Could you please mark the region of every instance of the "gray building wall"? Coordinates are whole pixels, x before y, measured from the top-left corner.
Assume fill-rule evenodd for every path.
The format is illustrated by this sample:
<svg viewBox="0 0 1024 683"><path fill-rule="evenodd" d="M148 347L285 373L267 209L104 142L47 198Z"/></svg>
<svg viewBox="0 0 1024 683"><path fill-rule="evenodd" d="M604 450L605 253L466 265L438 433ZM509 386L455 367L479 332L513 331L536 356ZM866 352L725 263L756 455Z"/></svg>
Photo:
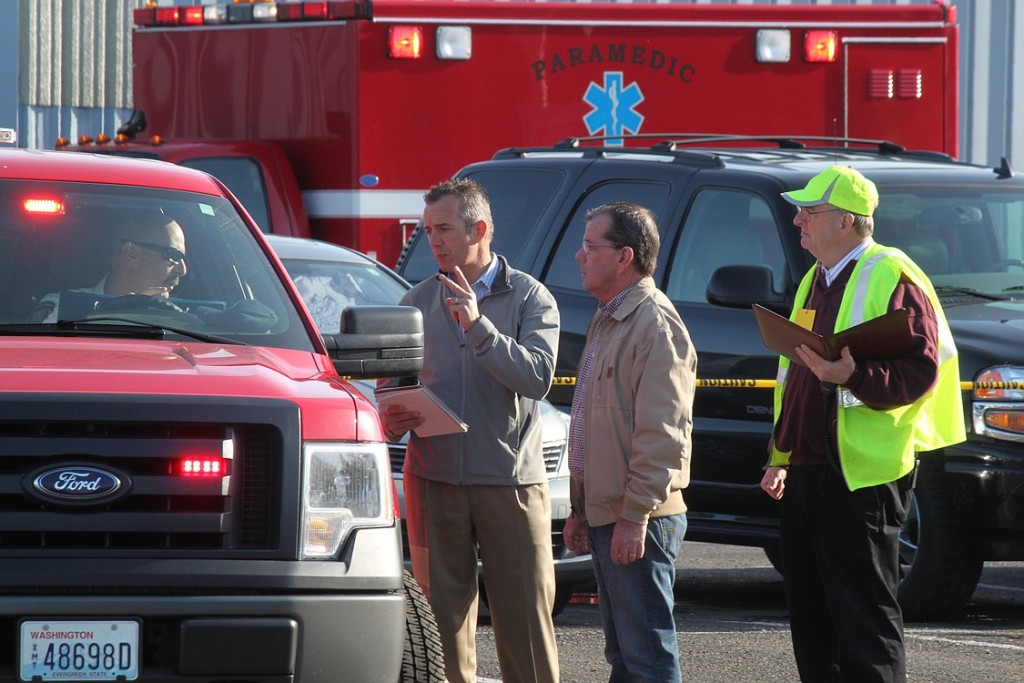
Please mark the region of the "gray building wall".
<svg viewBox="0 0 1024 683"><path fill-rule="evenodd" d="M59 135L75 139L81 134L113 133L127 119L131 106L131 49L132 9L145 5L145 0L0 0L3 16L18 16L17 40L10 40L13 22L0 22L0 127L13 127L19 131L19 145L34 148L51 148ZM995 166L1004 155L1024 170L1024 116L1013 115L1024 111L1024 0L954 0L960 27L960 157L965 160ZM699 4L931 4L931 0L687 0L631 0L635 2L691 2ZM161 5L207 4L211 1L160 0Z"/></svg>
<svg viewBox="0 0 1024 683"><path fill-rule="evenodd" d="M112 135L129 114L131 106L131 44L132 10L145 4L145 0L20 0L17 13L20 32L19 40L14 41L19 62L18 102L17 115L20 145L32 148L52 148L59 135L75 139L82 134L94 136L101 131Z"/></svg>
<svg viewBox="0 0 1024 683"><path fill-rule="evenodd" d="M961 40L960 127L960 158L977 163L996 165L1003 155L1016 162L1017 170L1024 170L1024 0L962 0L956 3Z"/></svg>

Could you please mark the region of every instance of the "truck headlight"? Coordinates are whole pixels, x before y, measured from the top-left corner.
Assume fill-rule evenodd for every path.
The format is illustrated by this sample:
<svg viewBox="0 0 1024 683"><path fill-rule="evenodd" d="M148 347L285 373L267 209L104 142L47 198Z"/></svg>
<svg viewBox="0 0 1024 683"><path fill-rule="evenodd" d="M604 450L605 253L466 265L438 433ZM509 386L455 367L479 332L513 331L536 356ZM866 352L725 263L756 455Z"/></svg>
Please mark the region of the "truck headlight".
<svg viewBox="0 0 1024 683"><path fill-rule="evenodd" d="M972 420L975 433L998 439L1017 441L1024 441L1024 368L1006 365L987 368L978 374L972 394Z"/></svg>
<svg viewBox="0 0 1024 683"><path fill-rule="evenodd" d="M390 467L386 445L382 443L363 444L333 443L306 443L303 454L303 488L302 559L320 559L334 557L353 528L360 527L390 526L395 520L391 490Z"/></svg>

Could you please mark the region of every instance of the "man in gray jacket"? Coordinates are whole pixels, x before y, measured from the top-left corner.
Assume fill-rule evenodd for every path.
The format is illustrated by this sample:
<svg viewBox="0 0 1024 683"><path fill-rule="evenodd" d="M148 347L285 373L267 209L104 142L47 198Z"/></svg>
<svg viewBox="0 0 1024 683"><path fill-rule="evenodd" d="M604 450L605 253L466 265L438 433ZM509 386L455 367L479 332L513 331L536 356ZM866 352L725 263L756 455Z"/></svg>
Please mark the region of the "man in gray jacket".
<svg viewBox="0 0 1024 683"><path fill-rule="evenodd" d="M600 303L588 327L587 341L578 370L572 408L569 449L572 512L562 532L567 547L576 553L592 552L605 637L605 656L611 667L610 683L680 683L681 671L673 608L674 565L687 527L682 489L688 486L696 355L687 330L674 307L652 280L661 242L653 213L635 204L613 203L588 211L583 243L577 254L583 285Z"/></svg>
<svg viewBox="0 0 1024 683"><path fill-rule="evenodd" d="M426 192L423 228L441 272L410 290L400 303L421 309L424 320L424 365L419 380L467 423L468 432L422 438L411 434L403 472L408 533L414 573L428 597L437 618L448 683L473 683L476 679L475 631L478 603L477 551L478 547L504 682L541 683L558 681L559 669L551 612L556 590L550 534L551 507L544 462L538 402L547 394L553 377L560 320L554 299L544 286L528 275L510 268L505 259L491 252L494 226L484 188L469 179L456 179L439 184ZM387 438L395 441L424 422L419 414L394 404L380 413ZM393 386L394 380L380 380L380 386Z"/></svg>

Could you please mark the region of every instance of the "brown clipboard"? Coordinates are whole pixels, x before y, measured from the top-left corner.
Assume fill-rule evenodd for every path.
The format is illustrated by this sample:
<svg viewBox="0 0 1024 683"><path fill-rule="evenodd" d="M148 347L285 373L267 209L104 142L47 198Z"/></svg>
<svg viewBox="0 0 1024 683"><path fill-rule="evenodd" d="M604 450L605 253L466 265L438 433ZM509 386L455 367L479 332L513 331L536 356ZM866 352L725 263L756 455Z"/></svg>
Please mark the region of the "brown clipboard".
<svg viewBox="0 0 1024 683"><path fill-rule="evenodd" d="M752 308L765 346L796 363L804 365L794 349L804 343L825 359L833 361L840 357L842 348L849 347L851 355L855 360L887 360L907 354L914 348L906 309L897 309L827 337L806 329L758 304L754 304Z"/></svg>
<svg viewBox="0 0 1024 683"><path fill-rule="evenodd" d="M413 431L420 437L426 437L465 432L468 431L468 426L432 392L426 386L418 385L378 388L373 392L379 409L393 403L404 406L405 410L420 413L426 420Z"/></svg>

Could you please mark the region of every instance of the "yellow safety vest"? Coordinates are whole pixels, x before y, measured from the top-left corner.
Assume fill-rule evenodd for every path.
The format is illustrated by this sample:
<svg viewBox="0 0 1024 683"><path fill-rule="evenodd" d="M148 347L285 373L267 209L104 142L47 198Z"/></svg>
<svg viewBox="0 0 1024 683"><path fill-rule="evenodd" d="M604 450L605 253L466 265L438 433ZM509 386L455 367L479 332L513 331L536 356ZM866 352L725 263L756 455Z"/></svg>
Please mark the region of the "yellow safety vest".
<svg viewBox="0 0 1024 683"><path fill-rule="evenodd" d="M837 332L886 313L892 295L903 274L926 293L935 312L938 328L939 371L937 381L929 393L914 403L889 410L874 410L856 399L848 389L839 386L836 394L838 423L837 427L839 459L849 490L891 482L910 472L915 465L916 453L933 450L964 441L966 437L962 401L960 394L958 356L941 304L927 276L900 250L872 243L857 262L846 288L834 328ZM789 360L781 357L774 398L775 420L779 417ZM797 291L792 319L809 296L815 270L820 266L816 263L803 279ZM777 450L773 442L770 465L788 465L790 453Z"/></svg>

